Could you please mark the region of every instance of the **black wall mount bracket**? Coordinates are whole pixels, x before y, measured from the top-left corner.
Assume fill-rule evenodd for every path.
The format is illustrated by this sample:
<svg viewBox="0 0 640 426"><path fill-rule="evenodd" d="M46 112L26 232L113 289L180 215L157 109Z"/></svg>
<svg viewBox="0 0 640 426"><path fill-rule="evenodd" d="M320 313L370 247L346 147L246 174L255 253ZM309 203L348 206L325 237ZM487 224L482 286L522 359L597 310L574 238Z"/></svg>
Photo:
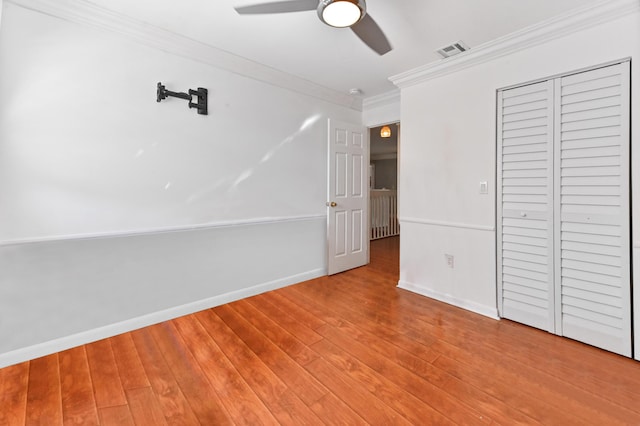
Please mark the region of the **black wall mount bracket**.
<svg viewBox="0 0 640 426"><path fill-rule="evenodd" d="M168 97L175 97L187 100L189 100L188 108L197 108L197 113L203 115L208 115L208 90L205 88L198 88L197 90L189 89L188 93L182 92L175 92L167 90L161 82L157 82L157 102L160 102ZM193 96L196 97L197 102L193 102Z"/></svg>

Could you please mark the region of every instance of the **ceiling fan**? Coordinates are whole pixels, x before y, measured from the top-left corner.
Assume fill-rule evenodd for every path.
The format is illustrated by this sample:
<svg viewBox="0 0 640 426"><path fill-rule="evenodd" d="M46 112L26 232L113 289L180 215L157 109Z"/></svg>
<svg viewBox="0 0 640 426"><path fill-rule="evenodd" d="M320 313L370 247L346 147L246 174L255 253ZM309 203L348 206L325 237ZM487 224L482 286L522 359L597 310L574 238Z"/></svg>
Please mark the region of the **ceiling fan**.
<svg viewBox="0 0 640 426"><path fill-rule="evenodd" d="M236 12L242 15L255 14L287 13L316 10L321 21L329 26L341 28L348 27L368 46L378 54L383 55L393 49L382 30L366 11L366 5L365 0L286 0L282 1L238 7L235 8Z"/></svg>

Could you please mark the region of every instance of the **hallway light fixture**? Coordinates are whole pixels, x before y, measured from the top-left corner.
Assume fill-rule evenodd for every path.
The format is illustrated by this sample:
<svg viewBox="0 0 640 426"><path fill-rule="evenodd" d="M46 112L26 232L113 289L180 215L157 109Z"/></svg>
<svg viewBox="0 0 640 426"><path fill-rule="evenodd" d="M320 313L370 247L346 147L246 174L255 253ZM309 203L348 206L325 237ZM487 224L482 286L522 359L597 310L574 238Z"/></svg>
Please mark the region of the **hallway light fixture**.
<svg viewBox="0 0 640 426"><path fill-rule="evenodd" d="M380 132L380 136L383 138L387 138L391 137L391 130L389 126L385 126L381 128Z"/></svg>
<svg viewBox="0 0 640 426"><path fill-rule="evenodd" d="M330 26L340 28L349 27L360 21L364 17L366 6L364 0L320 0L317 10L318 15L323 22Z"/></svg>

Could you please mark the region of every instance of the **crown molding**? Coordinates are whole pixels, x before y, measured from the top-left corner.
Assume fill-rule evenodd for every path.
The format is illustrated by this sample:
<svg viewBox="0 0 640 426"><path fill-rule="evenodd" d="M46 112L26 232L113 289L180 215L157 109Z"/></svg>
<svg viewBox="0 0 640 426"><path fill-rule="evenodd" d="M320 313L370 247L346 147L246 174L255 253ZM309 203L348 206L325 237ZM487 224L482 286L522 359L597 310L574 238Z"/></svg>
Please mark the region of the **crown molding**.
<svg viewBox="0 0 640 426"><path fill-rule="evenodd" d="M569 35L588 27L611 21L640 10L640 0L605 0L594 4L572 10L568 12L483 44L455 56L425 65L396 75L389 78L396 86L402 89L483 63L490 61L499 57L555 39Z"/></svg>
<svg viewBox="0 0 640 426"><path fill-rule="evenodd" d="M117 34L135 42L178 56L186 58L237 74L334 104L359 111L362 111L362 99L317 84L310 81L245 58L190 38L98 6L83 0L4 0L9 3L67 21L105 30Z"/></svg>
<svg viewBox="0 0 640 426"><path fill-rule="evenodd" d="M401 95L401 91L396 89L391 91L383 93L379 95L368 97L364 99L362 105L364 109L374 108L400 103Z"/></svg>

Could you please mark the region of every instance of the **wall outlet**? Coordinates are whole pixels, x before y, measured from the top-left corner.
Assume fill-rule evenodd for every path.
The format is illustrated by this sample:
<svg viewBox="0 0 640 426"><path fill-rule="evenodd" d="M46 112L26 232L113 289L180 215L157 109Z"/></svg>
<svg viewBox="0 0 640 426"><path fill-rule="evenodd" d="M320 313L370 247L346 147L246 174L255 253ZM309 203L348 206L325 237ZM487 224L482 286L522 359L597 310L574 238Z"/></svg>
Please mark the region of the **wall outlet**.
<svg viewBox="0 0 640 426"><path fill-rule="evenodd" d="M454 268L454 256L450 254L445 254L445 259L448 267L450 268Z"/></svg>

